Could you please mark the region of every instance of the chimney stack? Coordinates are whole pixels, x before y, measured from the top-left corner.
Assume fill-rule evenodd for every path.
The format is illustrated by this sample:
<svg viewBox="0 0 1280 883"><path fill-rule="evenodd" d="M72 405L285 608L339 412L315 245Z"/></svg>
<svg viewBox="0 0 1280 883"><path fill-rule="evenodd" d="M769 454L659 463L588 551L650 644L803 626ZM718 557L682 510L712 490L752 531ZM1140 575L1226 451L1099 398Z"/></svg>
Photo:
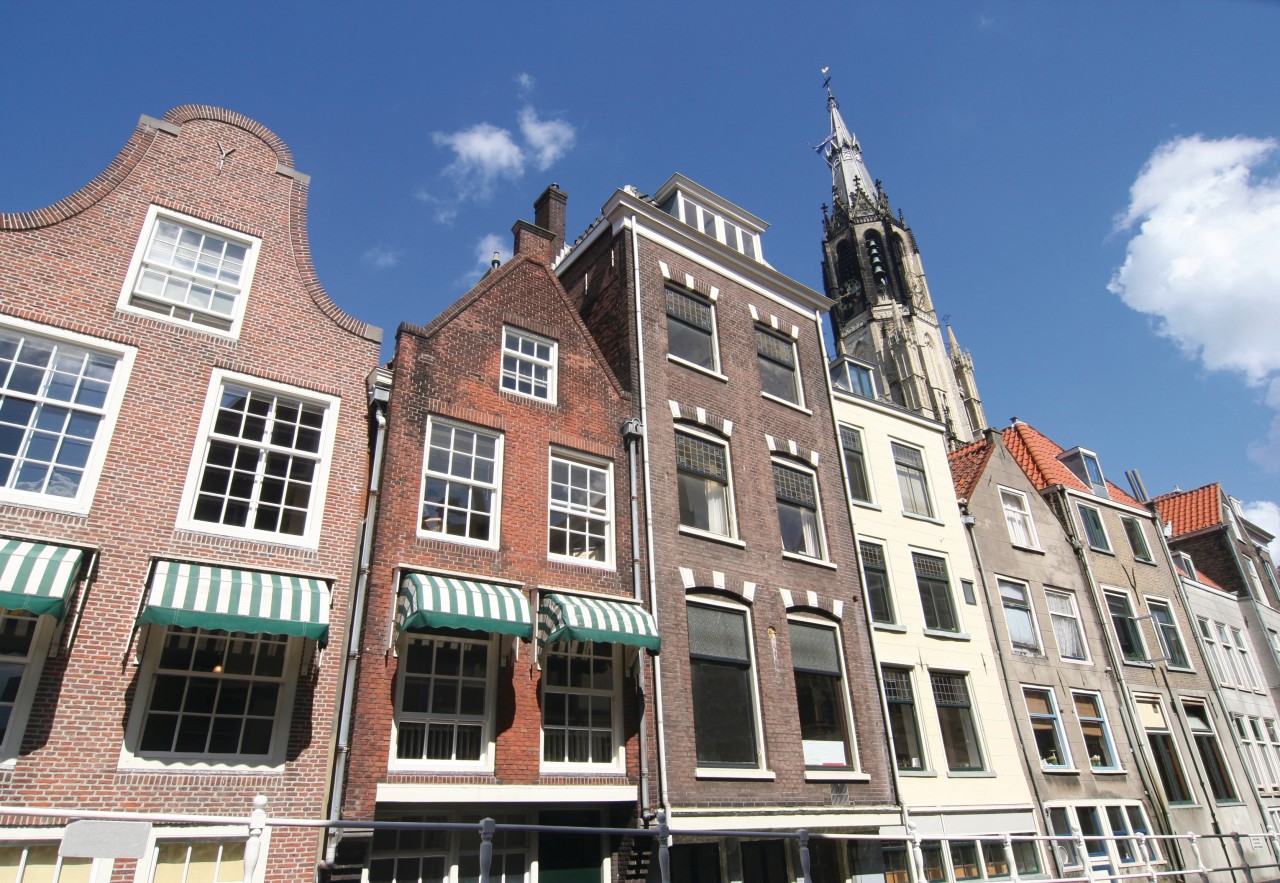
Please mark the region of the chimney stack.
<svg viewBox="0 0 1280 883"><path fill-rule="evenodd" d="M560 190L557 183L552 183L535 202L535 224L545 230L550 231L553 235L551 243L551 255L553 259L559 254L565 244L567 194Z"/></svg>

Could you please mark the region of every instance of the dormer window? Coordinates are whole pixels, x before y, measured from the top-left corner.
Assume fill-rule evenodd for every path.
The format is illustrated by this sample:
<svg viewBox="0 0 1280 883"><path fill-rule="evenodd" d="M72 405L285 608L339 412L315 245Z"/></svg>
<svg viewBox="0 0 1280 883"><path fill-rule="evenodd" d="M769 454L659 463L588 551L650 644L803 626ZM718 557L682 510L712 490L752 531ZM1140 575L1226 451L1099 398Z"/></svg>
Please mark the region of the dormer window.
<svg viewBox="0 0 1280 883"><path fill-rule="evenodd" d="M681 175L676 175L661 187L657 195L662 210L695 229L753 260L763 261L758 234L767 226L763 222Z"/></svg>
<svg viewBox="0 0 1280 883"><path fill-rule="evenodd" d="M1098 496L1109 498L1106 482L1097 457L1093 452L1078 447L1059 455L1059 459L1065 465Z"/></svg>
<svg viewBox="0 0 1280 883"><path fill-rule="evenodd" d="M873 400L877 398L875 390L874 370L871 366L845 358L835 361L830 370L832 382L836 389L848 393Z"/></svg>
<svg viewBox="0 0 1280 883"><path fill-rule="evenodd" d="M1198 579L1193 562L1190 556L1184 552L1174 552L1174 558L1179 568L1191 579Z"/></svg>

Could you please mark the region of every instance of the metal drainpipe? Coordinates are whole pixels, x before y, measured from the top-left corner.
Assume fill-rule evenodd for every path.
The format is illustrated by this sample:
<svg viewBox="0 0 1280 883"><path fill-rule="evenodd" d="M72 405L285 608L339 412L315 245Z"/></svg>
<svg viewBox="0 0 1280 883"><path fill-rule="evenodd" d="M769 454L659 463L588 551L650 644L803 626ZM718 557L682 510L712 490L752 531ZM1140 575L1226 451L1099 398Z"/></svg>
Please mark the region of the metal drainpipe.
<svg viewBox="0 0 1280 883"><path fill-rule="evenodd" d="M647 401L646 394L641 279L639 263L638 218L634 214L625 222L630 226L632 246L634 314L636 329L637 370L642 440L647 455ZM667 788L668 777L665 747L665 720L662 684L662 656L653 657L654 697L657 738L656 749L658 764L659 804L669 821L670 817ZM657 606L656 567L653 554L653 522L651 506L645 505L645 516L650 612L656 622L660 622ZM649 462L646 455L643 462L645 501L652 501L652 484Z"/></svg>
<svg viewBox="0 0 1280 883"><path fill-rule="evenodd" d="M638 446L643 436L644 426L639 420L629 419L623 424L622 431L628 445L631 524L633 594L637 601L643 603L643 584L639 561L639 551L640 534L638 520L639 507L637 466ZM647 818L650 811L648 761L647 714L647 699L645 695L645 651L639 648L637 659L637 675L641 698L639 712L639 787L642 818Z"/></svg>
<svg viewBox="0 0 1280 883"><path fill-rule="evenodd" d="M387 420L384 412L390 395L387 387L379 386L370 389L371 406L376 427L374 448L364 524L360 540L360 558L352 609L339 715L338 739L334 756L328 817L333 820L339 816L345 781L350 742L351 716L364 622L364 605L379 496ZM326 834L325 861L329 866L335 861L338 842L342 834L329 829Z"/></svg>
<svg viewBox="0 0 1280 883"><path fill-rule="evenodd" d="M1170 811L1161 786L1153 773L1154 763L1141 721L1125 675L1123 657L1119 650L1108 606L1094 576L1083 541L1076 533L1071 514L1070 499L1065 487L1059 484L1055 489L1062 510L1065 527L1085 576L1092 598L1102 620L1102 630L1109 663L1120 689L1123 715L1122 720L1135 752L1139 775L1154 806L1160 813L1166 834L1174 834ZM1177 841L1167 841L1175 846Z"/></svg>

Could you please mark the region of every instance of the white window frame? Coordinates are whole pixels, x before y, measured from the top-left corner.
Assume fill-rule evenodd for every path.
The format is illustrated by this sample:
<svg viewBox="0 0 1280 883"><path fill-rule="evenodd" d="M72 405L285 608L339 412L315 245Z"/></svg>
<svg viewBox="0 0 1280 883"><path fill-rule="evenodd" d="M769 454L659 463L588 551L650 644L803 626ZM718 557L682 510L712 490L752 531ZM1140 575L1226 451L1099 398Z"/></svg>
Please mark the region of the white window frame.
<svg viewBox="0 0 1280 883"><path fill-rule="evenodd" d="M1000 595L1001 606L1014 654L1040 657L1044 657L1044 642L1040 630L1034 603L1029 583L1004 577L997 577L997 589ZM1013 636L1013 628L1009 620L1010 604L1004 593L1004 585L1022 591L1024 599L1021 605L1016 604L1012 605L1013 609L1024 611L1034 637L1035 647L1028 647L1017 643Z"/></svg>
<svg viewBox="0 0 1280 883"><path fill-rule="evenodd" d="M209 760L210 754L142 753L139 746L162 653L169 626L146 626L139 640L141 663L138 670L138 688L131 705L119 762L121 768L146 769L184 768L219 770L278 770L283 768L291 723L296 687L298 683L304 638L289 637L279 681L280 685L270 748L265 756L245 756L219 755L217 760ZM234 638L246 633L233 632L228 634Z"/></svg>
<svg viewBox="0 0 1280 883"><path fill-rule="evenodd" d="M52 849L57 860L57 853L65 833L65 829L52 829L45 827L5 828L5 838L2 846L8 849L20 849L27 853L22 860L26 860L32 848ZM113 859L89 859L89 883L109 883L114 866ZM24 875L28 867L24 864L22 868L24 876L12 878L22 882L29 879ZM61 873L60 861L55 861L55 868L60 877ZM41 872L49 866L37 866ZM18 868L12 870L17 874Z"/></svg>
<svg viewBox="0 0 1280 883"><path fill-rule="evenodd" d="M1173 806L1188 806L1197 805L1196 794L1188 773L1188 768L1178 746L1168 708L1161 697L1154 695L1134 696L1138 711L1138 718L1147 747L1154 760L1158 754L1152 742L1152 735L1167 737L1169 749L1177 766L1182 785L1188 795L1189 800L1174 800L1160 772L1159 761L1155 762L1157 778L1167 803ZM1144 706L1158 710L1159 724L1146 716L1142 710Z"/></svg>
<svg viewBox="0 0 1280 883"><path fill-rule="evenodd" d="M1225 679L1228 668L1231 674L1230 685L1240 690L1249 690L1246 673L1237 657L1236 651L1230 635L1228 626L1224 623L1216 621L1211 621L1215 634L1215 642L1224 661L1223 672Z"/></svg>
<svg viewBox="0 0 1280 883"><path fill-rule="evenodd" d="M829 546L825 531L825 522L817 472L810 468L795 461L776 457L771 460L773 470L783 468L806 476L811 483L814 496L815 537L818 548L815 554L787 551L784 544L782 551L782 557L795 560L828 562L829 558ZM776 472L775 477L775 506L779 514L779 541L782 542L781 527L781 507L784 505L799 509L808 508L801 504L782 499L777 495Z"/></svg>
<svg viewBox="0 0 1280 883"><path fill-rule="evenodd" d="M8 316L0 316L0 328L28 337L37 337L58 344L68 344L117 359L112 380L102 407L91 411L102 415L75 497L68 497L0 487L0 502L40 509L79 514L89 513L116 426L137 351L135 347L116 344L85 335L31 322ZM41 389L41 405L62 403L45 400ZM6 393L0 389L0 399Z"/></svg>
<svg viewBox="0 0 1280 883"><path fill-rule="evenodd" d="M1121 515L1120 517L1130 549L1135 560L1147 563L1155 563L1142 524L1142 519L1129 515ZM1134 537L1130 532L1131 526L1143 546L1141 553L1134 543Z"/></svg>
<svg viewBox="0 0 1280 883"><path fill-rule="evenodd" d="M422 476L418 499L417 536L429 538L492 549L499 547L503 477L504 432L431 415L427 422L423 448ZM488 489L492 494L490 518L489 537L483 540L463 535L450 534L443 530L431 530L423 527L423 514L427 504L425 499L427 483L432 477L471 488ZM444 472L432 472L429 465L431 456L433 431L437 425L444 425L453 429L493 438L495 445L492 482L487 483L471 478L464 478ZM451 446L451 456L454 450Z"/></svg>
<svg viewBox="0 0 1280 883"><path fill-rule="evenodd" d="M1167 598L1155 596L1144 596L1149 617L1167 666L1175 670L1193 671L1192 659L1188 645L1181 631L1174 606ZM1169 625L1185 659L1185 664L1175 664L1171 654L1166 631L1166 624L1160 622L1154 608L1164 608L1170 619Z"/></svg>
<svg viewBox="0 0 1280 883"><path fill-rule="evenodd" d="M1125 656L1121 645L1121 637L1114 620L1114 614L1107 602L1107 624L1111 629L1121 653L1122 661L1126 664L1150 665L1151 655L1140 621L1136 614L1136 609L1132 595L1124 589L1102 585L1105 604L1109 597L1124 599L1128 612L1127 616L1142 655L1142 659L1131 659Z"/></svg>
<svg viewBox="0 0 1280 883"><path fill-rule="evenodd" d="M1058 650L1059 659L1065 663L1080 665L1088 665L1092 663L1090 650L1087 638L1076 597L1074 592L1045 588L1046 604L1050 595L1066 598L1070 604L1072 612L1070 614L1049 610L1050 622L1052 627L1056 617L1073 621L1084 651L1084 656L1080 658L1070 657L1063 655L1061 642L1059 641L1056 628L1054 628L1055 644Z"/></svg>
<svg viewBox="0 0 1280 883"><path fill-rule="evenodd" d="M558 341L512 325L504 325L502 329L501 354L502 360L499 372L499 387L503 392L551 405L558 404ZM526 364L547 369L547 396L538 395L536 384L531 392L523 392L518 388L521 376L518 369L514 374L508 371L505 365L507 357L515 359L520 364ZM507 345L512 335L518 340L528 340L535 344L549 347L549 357L544 360L520 351L519 347L512 349Z"/></svg>
<svg viewBox="0 0 1280 883"><path fill-rule="evenodd" d="M1056 692L1051 686L1033 685L1023 685L1024 704L1032 730L1034 743L1035 728L1037 720L1050 722L1062 756L1055 763L1044 757L1039 758L1042 770L1059 772L1073 770L1073 762L1064 724L1062 711L1057 701ZM1028 695L1032 693L1042 694L1048 698L1049 713L1032 712Z"/></svg>
<svg viewBox="0 0 1280 883"><path fill-rule="evenodd" d="M1263 680L1250 649L1247 635L1241 629L1234 626L1229 626L1229 631L1233 640L1235 649L1242 661L1242 666L1249 688L1258 692L1264 692Z"/></svg>
<svg viewBox="0 0 1280 883"><path fill-rule="evenodd" d="M710 329L700 329L697 325L678 316L673 316L670 307L666 305L665 312L667 319L667 353L670 360L684 366L720 377L721 365L717 324L716 300L668 281L664 290L664 297L671 295L689 300L707 308L710 314ZM711 366L703 366L689 360L674 352L671 344L670 323L673 321L677 322L708 333L710 346Z"/></svg>
<svg viewBox="0 0 1280 883"><path fill-rule="evenodd" d="M1085 543L1090 549L1107 554L1114 554L1114 547L1110 539L1101 510L1097 507L1081 502L1077 502L1077 509L1080 520L1081 530ZM1105 545L1101 546L1095 545L1091 536L1085 514L1086 509L1096 516L1103 541Z"/></svg>
<svg viewBox="0 0 1280 883"><path fill-rule="evenodd" d="M49 615L35 616L25 611L0 610L0 624L10 616L31 621L32 635L26 656L21 658L0 655L0 667L15 666L19 665L23 667L18 689L15 693L3 739L0 743L0 765L9 765L16 761L29 718L36 692L57 626L55 619Z"/></svg>
<svg viewBox="0 0 1280 883"><path fill-rule="evenodd" d="M1111 756L1112 763L1108 765L1092 763L1094 755L1088 756L1089 768L1094 772L1123 772L1123 765L1107 714L1102 694L1096 691L1074 689L1070 690L1072 706L1081 734L1082 743L1087 751L1087 740L1084 733L1084 725L1086 721L1096 723L1101 727L1102 737ZM1098 716L1081 716L1076 699L1083 696L1088 697L1094 701L1098 710Z"/></svg>
<svg viewBox="0 0 1280 883"><path fill-rule="evenodd" d="M816 628L831 632L834 639L839 670L838 679L838 690L842 707L842 718L845 728L846 741L845 748L849 755L845 765L829 769L833 772L857 773L860 769L860 758L857 736L850 698L848 674L845 659L845 652L839 622L800 614L790 614L787 618L789 625L799 624L803 627ZM824 769L820 767L810 767L806 766L806 779L821 779ZM792 671L794 676L795 667L793 658Z"/></svg>
<svg viewBox="0 0 1280 883"><path fill-rule="evenodd" d="M1197 573L1191 556L1182 551L1173 551L1173 555L1186 573L1187 577L1193 580L1198 580Z"/></svg>
<svg viewBox="0 0 1280 883"><path fill-rule="evenodd" d="M1039 550L1040 545L1034 521L1027 496L1024 492L1002 486L998 488L1010 541L1015 547ZM1015 516L1022 521L1022 529L1027 535L1025 543L1019 540L1014 530Z"/></svg>
<svg viewBox="0 0 1280 883"><path fill-rule="evenodd" d="M1214 726L1211 712L1206 702L1182 699L1180 710L1186 724L1188 737L1195 759L1201 765L1201 781L1205 788L1205 798L1219 805L1231 805L1241 803L1241 792L1234 780L1228 759ZM1211 772L1202 745L1202 740L1208 741L1216 758L1216 765L1227 786L1231 792L1231 796L1219 798L1214 792L1212 783L1215 777ZM1195 720L1199 716L1206 729L1197 728ZM1198 709L1198 715L1191 710Z"/></svg>
<svg viewBox="0 0 1280 883"><path fill-rule="evenodd" d="M902 514L907 517L935 520L937 509L931 489L931 481L924 449L917 445L890 438L891 455L894 465L902 507ZM920 512L908 505L908 497L904 490L904 468L913 474L918 471L922 486L925 512ZM899 449L905 452L914 453L920 460L919 466L913 463L904 463L899 460Z"/></svg>
<svg viewBox="0 0 1280 883"><path fill-rule="evenodd" d="M733 468L729 442L725 439L683 424L676 427L675 436L684 435L700 442L720 448L723 452L725 472L725 517L728 531L723 533L680 523L680 532L717 539L738 539L738 534L733 477ZM682 470L677 452L676 459L677 482L681 481L681 476L685 474L699 476L698 472ZM708 476L702 476L708 480L713 480Z"/></svg>
<svg viewBox="0 0 1280 883"><path fill-rule="evenodd" d="M1260 577L1255 564L1251 557L1241 555L1245 564L1250 586L1254 593L1254 597L1263 600L1266 596Z"/></svg>
<svg viewBox="0 0 1280 883"><path fill-rule="evenodd" d="M145 855L136 864L134 883L153 883L156 865L158 847L165 844L207 842L245 844L250 836L248 828L241 825L213 825L198 827L181 827L153 826L149 835ZM253 883L265 882L272 828L269 824L261 833L260 857L252 878Z"/></svg>
<svg viewBox="0 0 1280 883"><path fill-rule="evenodd" d="M730 603L716 597L701 595L690 595L686 597L686 608L694 606L719 609L742 617L745 629L749 687L752 704L751 712L756 750L756 764L748 766L708 766L696 765L695 776L699 778L760 778L768 775L767 745L765 739L754 629L753 612L750 606ZM695 730L694 763L699 764L696 753L696 734ZM690 680L690 701L693 702L692 684Z"/></svg>
<svg viewBox="0 0 1280 883"><path fill-rule="evenodd" d="M258 237L189 215L152 205L148 211L129 266L117 305L119 311L194 330L217 337L237 339L241 332L247 303L252 286L262 242ZM231 241L246 248L243 268L229 328L224 330L188 320L176 318L131 304L131 300L157 225L160 220L175 223L202 233ZM213 311L200 311L217 316Z"/></svg>
<svg viewBox="0 0 1280 883"><path fill-rule="evenodd" d="M764 360L781 367L787 367L773 358L759 353L758 339L760 335L771 337L781 344L790 348L792 363L790 368L795 396L794 400L779 396L764 389L764 375L761 370L761 396L772 401L791 407L806 410L806 398L800 367L798 349L795 339L788 334L764 324L756 323L755 330L757 345L757 369L761 368L760 361Z"/></svg>
<svg viewBox="0 0 1280 883"><path fill-rule="evenodd" d="M611 570L615 569L616 521L613 463L608 461L553 447L549 453L547 479L547 552L548 560L601 569ZM551 552L551 524L550 517L553 512L563 513L571 517L583 517L593 521L605 521L605 557L603 561ZM568 464L571 470L576 467L604 472L606 484L606 512L602 515L594 511L588 512L570 503L556 503L552 491L554 480L554 467L557 461Z"/></svg>
<svg viewBox="0 0 1280 883"><path fill-rule="evenodd" d="M625 772L625 740L622 735L623 701L622 679L623 659L622 647L615 642L607 645L611 654L611 684L608 690L594 688L552 687L547 683L548 655L568 652L572 657L581 653L583 641L549 643L540 653L540 664L543 679L540 688L540 712L545 716L545 702L548 694L597 696L609 694L611 707L612 757L606 762L586 762L550 761L545 758L546 738L545 718L540 718L539 733L539 756L541 771L550 774L594 773L604 774Z"/></svg>
<svg viewBox="0 0 1280 883"><path fill-rule="evenodd" d="M338 422L340 401L337 397L221 369L213 369L189 466L176 524L176 529L205 534L221 535L272 544L313 549L319 547ZM320 445L315 457L317 462L308 509L306 530L301 536L194 519L194 515L209 446L218 414L223 387L229 384L268 394L285 397L322 408L325 413ZM245 439L244 443L265 450L271 446Z"/></svg>
<svg viewBox="0 0 1280 883"><path fill-rule="evenodd" d="M495 748L495 701L499 663L498 642L491 633L484 638L467 637L433 632L411 632L402 633L398 642L398 665L395 677L392 728L389 750L389 769L405 771L412 770L478 772L492 772L494 768ZM407 714L403 708L404 683L407 676L408 643L412 641L428 642L453 641L486 645L486 669L484 707L482 715L481 749L479 759L473 760L414 758L399 758L398 751L401 723L419 723L428 724L433 720L456 722L463 720L461 715Z"/></svg>

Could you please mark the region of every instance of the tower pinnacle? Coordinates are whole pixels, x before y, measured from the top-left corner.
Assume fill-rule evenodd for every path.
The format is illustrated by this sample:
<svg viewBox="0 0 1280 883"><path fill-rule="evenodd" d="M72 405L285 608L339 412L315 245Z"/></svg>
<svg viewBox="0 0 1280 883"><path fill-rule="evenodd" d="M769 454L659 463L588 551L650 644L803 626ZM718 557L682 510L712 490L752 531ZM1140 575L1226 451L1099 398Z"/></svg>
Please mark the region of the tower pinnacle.
<svg viewBox="0 0 1280 883"><path fill-rule="evenodd" d="M853 207L860 190L866 200L874 200L877 185L863 162L861 145L845 123L839 108L839 104L830 87L829 78L826 86L830 128L829 135L819 148L832 171L832 184L833 196L837 203L846 207Z"/></svg>

